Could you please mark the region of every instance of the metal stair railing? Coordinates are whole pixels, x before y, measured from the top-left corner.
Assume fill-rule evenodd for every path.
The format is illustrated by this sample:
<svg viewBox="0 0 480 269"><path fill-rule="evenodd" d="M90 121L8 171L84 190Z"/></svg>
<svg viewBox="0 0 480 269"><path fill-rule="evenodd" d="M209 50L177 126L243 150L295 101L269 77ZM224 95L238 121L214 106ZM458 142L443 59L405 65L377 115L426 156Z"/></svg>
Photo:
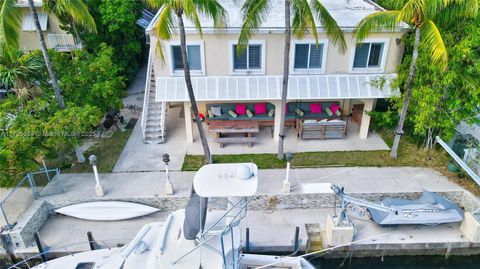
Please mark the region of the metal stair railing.
<svg viewBox="0 0 480 269"><path fill-rule="evenodd" d="M148 63L147 72L146 77L145 90L143 106L142 117L141 125L142 129L143 140L145 141L146 136L146 123L147 119L148 107L150 91L150 84L152 68L151 57L150 53L149 52Z"/></svg>

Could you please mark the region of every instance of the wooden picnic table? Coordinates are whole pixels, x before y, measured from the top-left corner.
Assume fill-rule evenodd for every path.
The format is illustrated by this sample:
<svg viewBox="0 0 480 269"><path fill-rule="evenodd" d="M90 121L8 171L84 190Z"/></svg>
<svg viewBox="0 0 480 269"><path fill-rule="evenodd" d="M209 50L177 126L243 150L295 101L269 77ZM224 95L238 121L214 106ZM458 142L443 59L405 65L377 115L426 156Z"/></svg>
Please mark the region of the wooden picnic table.
<svg viewBox="0 0 480 269"><path fill-rule="evenodd" d="M248 143L251 148L253 142L257 142L257 138L252 136L253 133L259 133L259 123L256 121L242 121L240 120L222 121L211 121L209 125L209 131L214 132L216 137L215 137L214 141L219 143L222 148L224 143ZM226 134L243 134L243 137L221 137Z"/></svg>

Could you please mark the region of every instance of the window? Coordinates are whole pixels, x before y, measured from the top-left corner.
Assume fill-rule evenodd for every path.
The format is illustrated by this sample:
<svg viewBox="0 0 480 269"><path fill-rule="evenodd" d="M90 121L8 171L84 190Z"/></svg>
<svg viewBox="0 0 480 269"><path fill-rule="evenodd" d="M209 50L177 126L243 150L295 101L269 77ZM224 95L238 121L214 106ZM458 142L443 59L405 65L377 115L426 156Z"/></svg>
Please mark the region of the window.
<svg viewBox="0 0 480 269"><path fill-rule="evenodd" d="M201 50L200 45L187 45L187 59L190 70L197 71L202 71ZM172 67L174 72L183 70L183 65L181 51L181 47L178 45L173 45L172 47L171 45L172 55Z"/></svg>
<svg viewBox="0 0 480 269"><path fill-rule="evenodd" d="M256 70L260 71L262 68L262 44L252 44L247 46L247 48L239 54L237 52L237 45L232 45L233 65L233 70Z"/></svg>
<svg viewBox="0 0 480 269"><path fill-rule="evenodd" d="M22 23L22 30L25 31L36 31L36 29L33 18L31 13L27 13L24 17ZM40 24L42 31L46 31L47 27L48 18L48 14L43 12L39 12L37 13Z"/></svg>
<svg viewBox="0 0 480 269"><path fill-rule="evenodd" d="M382 58L384 43L375 43L358 43L356 47L353 65L353 68L380 68L381 66Z"/></svg>
<svg viewBox="0 0 480 269"><path fill-rule="evenodd" d="M303 69L321 69L322 67L324 44L319 44L313 43L311 44L295 44L294 65L294 70Z"/></svg>

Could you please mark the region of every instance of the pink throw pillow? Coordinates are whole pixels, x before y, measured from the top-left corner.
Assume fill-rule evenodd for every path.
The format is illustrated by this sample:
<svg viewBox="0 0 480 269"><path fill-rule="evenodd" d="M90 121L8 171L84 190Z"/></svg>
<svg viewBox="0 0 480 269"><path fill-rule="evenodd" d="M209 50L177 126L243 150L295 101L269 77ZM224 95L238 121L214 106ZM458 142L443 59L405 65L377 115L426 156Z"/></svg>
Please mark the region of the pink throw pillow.
<svg viewBox="0 0 480 269"><path fill-rule="evenodd" d="M320 103L313 103L311 104L310 105L310 113L317 114L322 113L322 107Z"/></svg>
<svg viewBox="0 0 480 269"><path fill-rule="evenodd" d="M332 103L330 107L331 110L334 115L335 115L338 110L339 110L340 106L338 104L334 103Z"/></svg>
<svg viewBox="0 0 480 269"><path fill-rule="evenodd" d="M289 109L288 108L288 104L286 104L285 109L285 114L288 114Z"/></svg>
<svg viewBox="0 0 480 269"><path fill-rule="evenodd" d="M236 109L235 109L236 114L240 115L244 115L246 114L246 110L247 108L246 104L236 104Z"/></svg>
<svg viewBox="0 0 480 269"><path fill-rule="evenodd" d="M267 111L266 107L266 103L256 103L255 105L254 103L254 108L255 114L265 114Z"/></svg>

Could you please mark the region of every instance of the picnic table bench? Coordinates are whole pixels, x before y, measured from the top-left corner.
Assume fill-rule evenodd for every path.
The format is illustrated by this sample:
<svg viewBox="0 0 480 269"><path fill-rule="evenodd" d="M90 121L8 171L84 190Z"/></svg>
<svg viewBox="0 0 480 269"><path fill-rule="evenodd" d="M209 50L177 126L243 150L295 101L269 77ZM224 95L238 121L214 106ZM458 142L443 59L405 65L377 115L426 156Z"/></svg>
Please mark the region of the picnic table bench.
<svg viewBox="0 0 480 269"><path fill-rule="evenodd" d="M253 143L258 142L258 138L251 135L259 132L259 126L258 122L254 121L212 121L209 125L209 131L214 132L216 136L213 141L219 143L221 148L223 148L224 144L231 143L246 143L251 147ZM224 137L228 134L242 134L243 136Z"/></svg>

